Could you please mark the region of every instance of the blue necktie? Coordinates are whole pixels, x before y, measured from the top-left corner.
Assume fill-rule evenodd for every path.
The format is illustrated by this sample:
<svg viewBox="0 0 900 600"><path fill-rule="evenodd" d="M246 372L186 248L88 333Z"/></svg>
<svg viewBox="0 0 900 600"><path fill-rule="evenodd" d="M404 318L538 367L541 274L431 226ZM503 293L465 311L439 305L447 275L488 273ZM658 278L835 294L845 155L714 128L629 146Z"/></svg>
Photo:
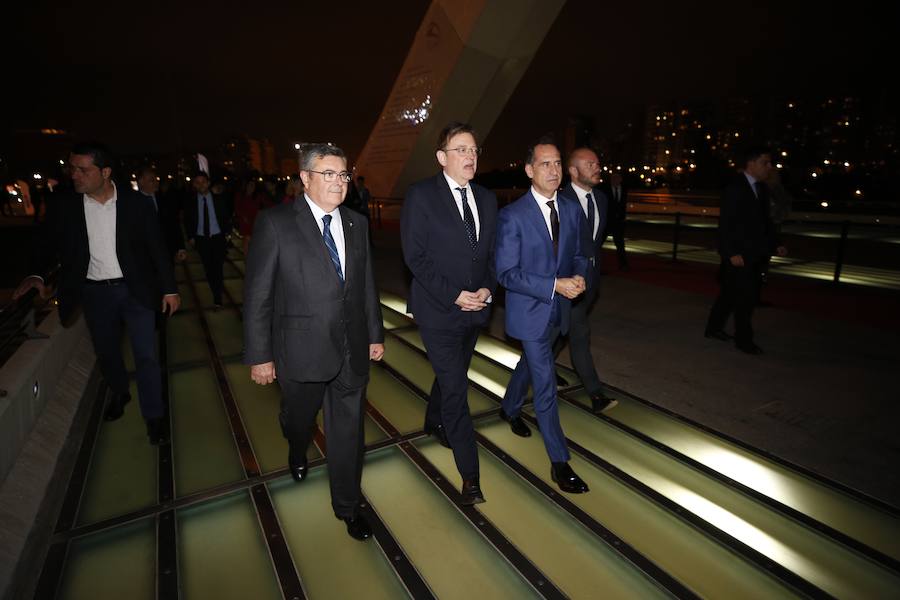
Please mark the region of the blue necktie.
<svg viewBox="0 0 900 600"><path fill-rule="evenodd" d="M328 249L331 260L337 274L342 283L345 280L342 272L340 260L336 245L330 229L332 215L325 215L322 217L323 225L323 237L325 244Z"/></svg>
<svg viewBox="0 0 900 600"><path fill-rule="evenodd" d="M594 238L594 228L595 212L594 203L591 194L587 192L586 196L587 202L587 218L589 226L589 230L592 241Z"/></svg>

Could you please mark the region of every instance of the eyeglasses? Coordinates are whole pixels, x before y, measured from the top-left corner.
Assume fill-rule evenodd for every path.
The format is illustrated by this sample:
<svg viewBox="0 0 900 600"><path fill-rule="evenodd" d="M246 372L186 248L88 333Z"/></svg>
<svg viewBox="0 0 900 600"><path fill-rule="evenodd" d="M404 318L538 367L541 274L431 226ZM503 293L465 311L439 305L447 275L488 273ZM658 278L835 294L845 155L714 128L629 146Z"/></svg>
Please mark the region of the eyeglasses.
<svg viewBox="0 0 900 600"><path fill-rule="evenodd" d="M483 149L480 147L469 147L462 146L454 148L447 148L443 151L447 152L453 151L461 155L472 156L477 156L482 154Z"/></svg>
<svg viewBox="0 0 900 600"><path fill-rule="evenodd" d="M339 180L345 183L349 183L352 178L352 174L346 171L338 172L333 171L329 170L325 171L318 171L307 169L308 172L321 174L325 182L331 182L335 180L335 177L339 178Z"/></svg>

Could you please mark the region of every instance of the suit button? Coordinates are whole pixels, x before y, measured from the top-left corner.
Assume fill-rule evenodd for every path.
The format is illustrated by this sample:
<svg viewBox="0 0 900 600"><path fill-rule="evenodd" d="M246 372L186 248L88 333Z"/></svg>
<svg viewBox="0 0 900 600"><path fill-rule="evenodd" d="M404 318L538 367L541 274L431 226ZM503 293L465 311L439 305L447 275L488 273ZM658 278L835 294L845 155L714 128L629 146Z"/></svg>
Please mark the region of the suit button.
<svg viewBox="0 0 900 600"><path fill-rule="evenodd" d="M477 258L473 257L472 260L472 262L477 262Z"/></svg>

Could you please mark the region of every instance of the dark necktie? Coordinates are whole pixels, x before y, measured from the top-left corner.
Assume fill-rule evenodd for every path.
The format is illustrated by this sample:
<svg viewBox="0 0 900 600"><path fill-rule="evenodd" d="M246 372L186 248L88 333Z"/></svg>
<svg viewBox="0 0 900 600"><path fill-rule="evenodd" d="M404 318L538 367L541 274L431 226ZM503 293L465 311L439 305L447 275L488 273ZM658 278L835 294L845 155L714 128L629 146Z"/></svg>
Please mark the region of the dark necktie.
<svg viewBox="0 0 900 600"><path fill-rule="evenodd" d="M470 245L473 251L477 248L477 236L476 227L473 215L467 201L467 188L459 187L455 188L460 192L463 211L463 218L465 227Z"/></svg>
<svg viewBox="0 0 900 600"><path fill-rule="evenodd" d="M323 238L329 253L331 261L340 280L343 283L344 279L341 267L340 260L336 245L330 229L330 224L333 216L327 214L322 217L323 225Z"/></svg>
<svg viewBox="0 0 900 600"><path fill-rule="evenodd" d="M210 219L209 206L208 201L206 196L203 196L203 226L202 233L204 237L210 237Z"/></svg>
<svg viewBox="0 0 900 600"><path fill-rule="evenodd" d="M550 219L554 256L558 256L558 241L560 230L560 225L557 211L555 207L555 203L551 200L546 203L550 210Z"/></svg>
<svg viewBox="0 0 900 600"><path fill-rule="evenodd" d="M595 209L593 199L591 194L587 192L586 196L587 202L587 218L589 227L589 231L592 241L594 238L595 216Z"/></svg>

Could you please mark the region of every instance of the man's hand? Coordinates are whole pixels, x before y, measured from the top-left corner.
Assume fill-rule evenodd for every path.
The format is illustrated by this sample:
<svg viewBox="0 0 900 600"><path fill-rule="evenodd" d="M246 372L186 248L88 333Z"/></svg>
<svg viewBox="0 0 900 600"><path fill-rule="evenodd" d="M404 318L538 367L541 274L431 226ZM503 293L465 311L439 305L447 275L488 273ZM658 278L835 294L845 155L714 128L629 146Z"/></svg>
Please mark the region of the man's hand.
<svg viewBox="0 0 900 600"><path fill-rule="evenodd" d="M583 292L585 289L584 279L580 276L574 276L576 277L564 278L559 278L556 280L555 291L569 299L573 299Z"/></svg>
<svg viewBox="0 0 900 600"><path fill-rule="evenodd" d="M481 288L475 292L476 297L483 303L487 304L492 295L489 289L485 288Z"/></svg>
<svg viewBox="0 0 900 600"><path fill-rule="evenodd" d="M34 276L30 276L25 278L13 292L12 299L15 300L27 293L32 288L37 289L42 298L46 298L49 293L49 289L44 284L43 280L39 277Z"/></svg>
<svg viewBox="0 0 900 600"><path fill-rule="evenodd" d="M783 246L778 246L776 249L776 253L779 257L783 257L787 255L787 251L788 252L786 247L782 245Z"/></svg>
<svg viewBox="0 0 900 600"><path fill-rule="evenodd" d="M454 303L459 306L464 311L479 311L486 307L485 301L481 299L480 292L470 292L463 289Z"/></svg>
<svg viewBox="0 0 900 600"><path fill-rule="evenodd" d="M185 249L180 249L176 252L175 257L175 261L179 263L183 262L187 257L187 253Z"/></svg>
<svg viewBox="0 0 900 600"><path fill-rule="evenodd" d="M276 375L274 362L269 362L261 364L252 365L250 369L250 375L252 380L256 383L262 385L266 385L272 383L277 378Z"/></svg>
<svg viewBox="0 0 900 600"><path fill-rule="evenodd" d="M378 361L382 360L384 353L384 344L380 343L376 343L374 344L370 344L370 360Z"/></svg>
<svg viewBox="0 0 900 600"><path fill-rule="evenodd" d="M162 313L166 314L168 309L169 316L173 315L177 311L180 306L181 302L179 294L166 294L162 300Z"/></svg>
<svg viewBox="0 0 900 600"><path fill-rule="evenodd" d="M744 261L742 255L735 255L730 257L730 264L736 267L743 267L744 265Z"/></svg>

